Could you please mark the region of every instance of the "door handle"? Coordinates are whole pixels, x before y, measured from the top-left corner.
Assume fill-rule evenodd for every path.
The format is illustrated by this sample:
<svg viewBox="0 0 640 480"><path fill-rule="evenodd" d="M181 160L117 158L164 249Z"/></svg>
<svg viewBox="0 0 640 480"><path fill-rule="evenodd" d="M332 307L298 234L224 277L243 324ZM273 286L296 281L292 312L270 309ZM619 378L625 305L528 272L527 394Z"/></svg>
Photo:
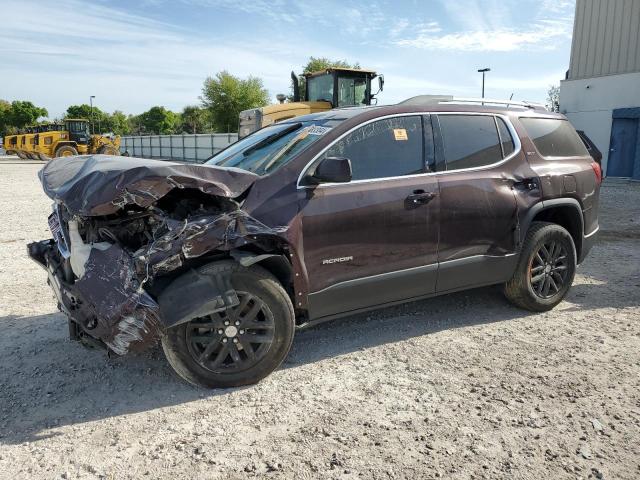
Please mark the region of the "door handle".
<svg viewBox="0 0 640 480"><path fill-rule="evenodd" d="M408 195L405 200L405 204L408 209L412 208L416 208L422 205L428 204L432 200L438 195L434 192L426 192L420 189L418 190L414 190L412 194Z"/></svg>

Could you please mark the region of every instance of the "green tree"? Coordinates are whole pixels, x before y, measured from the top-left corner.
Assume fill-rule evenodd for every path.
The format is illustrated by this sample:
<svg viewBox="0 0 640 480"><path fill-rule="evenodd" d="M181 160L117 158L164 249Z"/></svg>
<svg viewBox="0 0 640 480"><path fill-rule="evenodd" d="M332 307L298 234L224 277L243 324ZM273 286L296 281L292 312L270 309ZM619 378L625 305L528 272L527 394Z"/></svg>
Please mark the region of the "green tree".
<svg viewBox="0 0 640 480"><path fill-rule="evenodd" d="M145 133L152 134L169 134L174 133L179 126L180 116L162 106L154 106L149 111L142 113L139 117L139 122L144 128Z"/></svg>
<svg viewBox="0 0 640 480"><path fill-rule="evenodd" d="M38 107L29 101L12 101L10 109L8 113L8 124L18 129L23 128L26 126L35 124L39 118L48 116L48 111L44 108Z"/></svg>
<svg viewBox="0 0 640 480"><path fill-rule="evenodd" d="M129 135L131 132L130 128L130 124L126 115L121 111L116 110L110 115L108 120L109 126L109 130L118 135Z"/></svg>
<svg viewBox="0 0 640 480"><path fill-rule="evenodd" d="M550 85L548 90L546 104L547 109L554 112L559 112L560 98L560 86L556 85Z"/></svg>
<svg viewBox="0 0 640 480"><path fill-rule="evenodd" d="M182 121L182 131L193 134L200 133L204 133L208 125L208 111L198 106L193 105L184 107L181 115Z"/></svg>
<svg viewBox="0 0 640 480"><path fill-rule="evenodd" d="M111 130L109 122L109 115L94 105L92 109L89 104L82 104L80 105L73 105L68 107L66 114L66 118L86 119L92 122L93 128L92 133L100 133Z"/></svg>
<svg viewBox="0 0 640 480"><path fill-rule="evenodd" d="M358 62L351 64L345 60L332 60L326 57L315 57L311 56L306 64L302 68L302 73L298 77L298 82L300 90L300 96L301 100L305 98L306 83L305 74L321 71L330 68L361 68ZM293 99L293 83L291 89L291 95L288 97L291 102Z"/></svg>
<svg viewBox="0 0 640 480"><path fill-rule="evenodd" d="M239 113L244 110L261 107L269 103L269 92L264 88L262 80L256 77L250 76L246 79L241 79L225 71L221 71L213 77L208 77L204 83L201 99L204 107L209 111L214 130L218 132L237 132Z"/></svg>
<svg viewBox="0 0 640 480"><path fill-rule="evenodd" d="M0 136L4 137L6 135L15 128L10 124L10 118L11 104L7 101L0 99Z"/></svg>

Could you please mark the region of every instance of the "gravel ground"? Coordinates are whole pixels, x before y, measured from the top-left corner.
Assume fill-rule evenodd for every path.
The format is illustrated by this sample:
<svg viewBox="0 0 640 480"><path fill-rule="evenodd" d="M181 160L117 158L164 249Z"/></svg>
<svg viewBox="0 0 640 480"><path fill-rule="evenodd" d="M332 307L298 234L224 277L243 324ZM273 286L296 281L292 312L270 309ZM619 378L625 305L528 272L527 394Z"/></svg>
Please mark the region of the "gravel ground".
<svg viewBox="0 0 640 480"><path fill-rule="evenodd" d="M602 191L601 239L582 266L567 300L552 312L534 315L508 305L497 288L484 288L339 320L298 334L286 364L256 387L216 391L197 390L174 378L159 349L140 355L113 359L68 340L65 318L57 312L42 270L25 256L25 242L48 237L46 220L51 204L41 191L36 176L41 163L0 159L0 280L3 287L0 308L0 478L254 478L492 478L640 478L640 184L606 184Z"/></svg>

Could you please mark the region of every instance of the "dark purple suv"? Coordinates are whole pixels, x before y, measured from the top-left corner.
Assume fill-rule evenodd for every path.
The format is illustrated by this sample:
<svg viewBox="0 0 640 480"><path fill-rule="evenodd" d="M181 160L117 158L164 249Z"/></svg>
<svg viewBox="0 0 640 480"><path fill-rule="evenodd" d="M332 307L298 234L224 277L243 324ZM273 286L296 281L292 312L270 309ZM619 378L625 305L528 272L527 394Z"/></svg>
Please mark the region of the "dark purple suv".
<svg viewBox="0 0 640 480"><path fill-rule="evenodd" d="M104 346L117 354L144 348L160 339L168 360L178 374L191 383L214 388L254 383L273 371L287 355L296 329L356 312L485 285L503 284L506 297L518 306L535 311L550 310L564 298L572 283L576 268L591 248L598 228L599 168L566 118L525 103L502 106L418 97L394 106L338 109L293 119L263 128L220 152L203 165L97 155L54 159L39 173L45 192L56 202L49 223L54 238L28 245L30 256L46 268L61 311L67 314L72 338Z"/></svg>

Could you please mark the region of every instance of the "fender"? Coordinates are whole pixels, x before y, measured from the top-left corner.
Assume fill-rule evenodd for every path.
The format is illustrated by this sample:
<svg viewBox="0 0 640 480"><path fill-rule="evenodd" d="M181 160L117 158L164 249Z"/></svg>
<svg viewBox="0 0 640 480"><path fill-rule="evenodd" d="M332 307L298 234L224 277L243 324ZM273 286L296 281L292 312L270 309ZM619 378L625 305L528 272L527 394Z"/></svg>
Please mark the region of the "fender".
<svg viewBox="0 0 640 480"><path fill-rule="evenodd" d="M579 223L579 237L576 242L576 248L578 255L582 249L582 243L584 236L584 223L583 212L580 204L575 198L556 198L558 199L543 200L530 207L522 222L522 226L520 236L520 244L522 245L530 225L536 215L543 211L559 207L569 207L574 209Z"/></svg>
<svg viewBox="0 0 640 480"><path fill-rule="evenodd" d="M260 263L264 268L274 275L286 290L291 283L292 279L292 265L284 254L255 254L250 252L239 250L233 250L230 255L243 267L248 267L252 265Z"/></svg>
<svg viewBox="0 0 640 480"><path fill-rule="evenodd" d="M164 327L169 328L191 320L194 318L204 316L233 307L239 304L239 300L231 282L230 275L218 275L214 276L201 274L195 270L191 270L175 278L162 292L158 297L158 302L160 310L160 317Z"/></svg>

